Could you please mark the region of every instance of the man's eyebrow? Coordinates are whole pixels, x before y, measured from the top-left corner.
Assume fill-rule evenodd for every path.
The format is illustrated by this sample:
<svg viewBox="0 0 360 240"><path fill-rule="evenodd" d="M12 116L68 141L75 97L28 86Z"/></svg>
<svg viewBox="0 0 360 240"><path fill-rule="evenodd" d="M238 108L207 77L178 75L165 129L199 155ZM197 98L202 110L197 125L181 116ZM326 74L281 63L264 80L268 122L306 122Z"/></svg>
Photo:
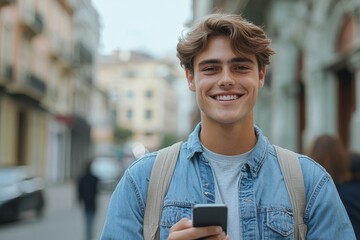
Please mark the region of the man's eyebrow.
<svg viewBox="0 0 360 240"><path fill-rule="evenodd" d="M228 63L240 63L245 62L254 63L254 61L249 58L243 57L235 57L237 58L233 58L228 61ZM198 66L200 66L208 64L220 64L222 61L218 59L207 59L205 60L204 60L198 63Z"/></svg>
<svg viewBox="0 0 360 240"><path fill-rule="evenodd" d="M208 64L217 64L221 63L221 61L217 59L208 59L204 60L198 63L198 66L200 66Z"/></svg>
<svg viewBox="0 0 360 240"><path fill-rule="evenodd" d="M233 58L229 61L227 62L232 63L245 62L254 63L254 61L249 58L243 57L236 57L238 58Z"/></svg>

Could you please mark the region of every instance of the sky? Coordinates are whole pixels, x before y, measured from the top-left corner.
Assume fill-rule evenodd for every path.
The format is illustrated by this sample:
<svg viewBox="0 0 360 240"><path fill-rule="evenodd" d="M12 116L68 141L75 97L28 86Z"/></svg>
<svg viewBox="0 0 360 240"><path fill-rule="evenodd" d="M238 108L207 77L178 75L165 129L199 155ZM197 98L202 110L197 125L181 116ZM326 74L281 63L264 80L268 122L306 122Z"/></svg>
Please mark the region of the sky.
<svg viewBox="0 0 360 240"><path fill-rule="evenodd" d="M185 24L192 18L192 0L92 0L94 6L99 13L100 17L101 27L100 54L109 54L116 49L123 50L140 50L148 53L156 57L175 56L176 46L179 37L186 28Z"/></svg>

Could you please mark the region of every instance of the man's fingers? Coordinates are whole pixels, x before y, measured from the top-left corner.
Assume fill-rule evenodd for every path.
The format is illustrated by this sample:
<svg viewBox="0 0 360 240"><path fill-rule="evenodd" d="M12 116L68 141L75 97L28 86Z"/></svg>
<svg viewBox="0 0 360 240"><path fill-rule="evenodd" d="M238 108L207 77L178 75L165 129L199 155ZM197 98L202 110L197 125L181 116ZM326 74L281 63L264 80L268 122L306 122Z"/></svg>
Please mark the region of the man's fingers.
<svg viewBox="0 0 360 240"><path fill-rule="evenodd" d="M220 226L216 226L200 227L196 227L196 228L192 226L192 222L191 220L187 218L183 218L178 222L171 227L170 229L170 233L168 239L168 240L172 240L197 239L202 238L210 240L227 240L228 238L225 233Z"/></svg>
<svg viewBox="0 0 360 240"><path fill-rule="evenodd" d="M184 229L191 228L192 226L192 221L190 219L186 218L182 218L180 221L173 225L170 229L170 233L176 231L182 230Z"/></svg>

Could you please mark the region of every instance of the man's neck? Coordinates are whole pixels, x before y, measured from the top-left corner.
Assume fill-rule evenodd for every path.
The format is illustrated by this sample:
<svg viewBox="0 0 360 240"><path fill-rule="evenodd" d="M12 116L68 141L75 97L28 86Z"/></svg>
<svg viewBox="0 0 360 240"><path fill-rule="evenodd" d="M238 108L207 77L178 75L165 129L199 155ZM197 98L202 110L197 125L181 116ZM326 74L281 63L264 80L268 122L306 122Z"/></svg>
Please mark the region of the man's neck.
<svg viewBox="0 0 360 240"><path fill-rule="evenodd" d="M219 154L228 155L236 155L244 153L251 150L255 145L257 141L253 123L251 120L250 122L246 123L231 124L227 124L219 125L221 124L202 123L202 126L200 134L200 139L203 145L210 150Z"/></svg>

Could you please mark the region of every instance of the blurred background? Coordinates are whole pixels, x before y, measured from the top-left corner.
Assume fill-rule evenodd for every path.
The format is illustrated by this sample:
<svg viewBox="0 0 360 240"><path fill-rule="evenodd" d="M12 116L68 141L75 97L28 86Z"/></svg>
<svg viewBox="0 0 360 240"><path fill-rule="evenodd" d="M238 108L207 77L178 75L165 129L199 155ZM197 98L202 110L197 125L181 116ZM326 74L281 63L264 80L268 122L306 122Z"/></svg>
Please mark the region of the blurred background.
<svg viewBox="0 0 360 240"><path fill-rule="evenodd" d="M241 15L264 28L277 52L267 72L265 87L261 90L255 112L255 121L273 143L305 154L316 137L322 134L337 135L349 152L360 152L360 1L356 0L175 0L6 0L0 0L0 222L0 239L83 239L84 231L82 211L77 201L76 183L88 161L93 160L93 172L100 180L99 209L96 216L95 239L99 238L111 192L127 166L140 156L186 138L199 119L194 97L188 89L184 73L180 67L175 51L178 38L198 19L207 14L220 10Z"/></svg>

